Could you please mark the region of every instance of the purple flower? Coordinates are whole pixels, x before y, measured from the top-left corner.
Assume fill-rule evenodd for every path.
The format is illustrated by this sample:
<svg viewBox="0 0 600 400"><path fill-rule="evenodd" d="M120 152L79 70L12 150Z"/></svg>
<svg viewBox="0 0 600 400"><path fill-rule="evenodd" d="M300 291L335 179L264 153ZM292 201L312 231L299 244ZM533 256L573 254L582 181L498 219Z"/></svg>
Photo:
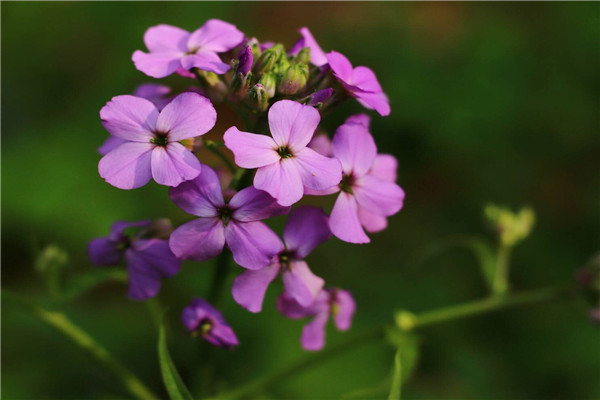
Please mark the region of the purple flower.
<svg viewBox="0 0 600 400"><path fill-rule="evenodd" d="M310 60L313 65L320 67L328 63L327 56L318 44L311 33L307 27L303 27L297 31L301 34L302 38L297 41L289 52L290 55L294 56L298 54L302 48L308 47L310 50Z"/></svg>
<svg viewBox="0 0 600 400"><path fill-rule="evenodd" d="M188 92L181 94L174 99L160 112L151 102L145 99L128 95L116 96L101 109L100 114L103 125L112 135L126 141L106 154L100 161L98 167L100 176L113 186L123 189L132 189L144 186L152 177L159 185L176 186L181 182L195 178L200 172L201 165L196 157L178 141L203 135L213 127L216 121L216 112L210 101L196 93Z"/></svg>
<svg viewBox="0 0 600 400"><path fill-rule="evenodd" d="M147 239L142 238L148 230L143 230L134 236L125 235L124 231L129 228L150 228L151 221L130 222L118 221L112 225L110 236L93 239L89 244L88 249L89 258L94 264L102 266L116 265L124 258L128 267L129 277L129 284L128 297L138 300L143 300L155 296L159 291L161 284L160 278L170 278L178 272L181 261L174 256L170 249L167 241L155 238Z"/></svg>
<svg viewBox="0 0 600 400"><path fill-rule="evenodd" d="M190 304L183 309L182 316L182 321L184 325L189 331L199 335L208 342L216 346L229 348L240 344L234 332L224 319L221 313L205 301L199 298L194 298Z"/></svg>
<svg viewBox="0 0 600 400"><path fill-rule="evenodd" d="M132 55L132 59L137 69L154 78L163 78L181 69L188 70L195 68L212 72L218 74L223 74L229 70L230 66L222 62L217 53L225 52L232 49L242 42L244 35L233 25L217 19L210 19L202 27L191 33L177 27L166 25L160 25L149 28L144 35L144 42L150 53L145 53L137 49Z"/></svg>
<svg viewBox="0 0 600 400"><path fill-rule="evenodd" d="M224 140L227 147L234 153L236 164L243 168L258 168L254 180L254 186L269 193L282 205L287 206L293 204L302 198L305 186L315 190L322 190L335 185L341 181L341 169L339 161L322 156L307 146L320 121L319 112L312 107L288 100L281 100L272 105L268 114L269 125L272 137L240 131L235 127L229 128L224 135Z"/></svg>
<svg viewBox="0 0 600 400"><path fill-rule="evenodd" d="M280 312L289 318L296 319L308 317L313 317L312 321L305 325L302 332L301 341L302 347L306 350L316 351L322 349L325 343L325 328L330 316L334 318L334 323L338 330L345 331L351 327L352 319L356 306L351 294L348 291L339 289L323 289L317 296L316 300L310 306L305 307L297 303L288 293L284 293L278 298L277 307Z"/></svg>
<svg viewBox="0 0 600 400"><path fill-rule="evenodd" d="M250 46L246 46L240 53L238 57L238 63L236 72L238 72L245 76L249 73L252 68L253 62L253 54Z"/></svg>
<svg viewBox="0 0 600 400"><path fill-rule="evenodd" d="M332 142L332 150L335 157L340 160L343 170L343 178L338 186L327 190L320 194L328 194L340 191L330 216L329 224L333 234L342 240L353 243L368 243L370 240L363 230L361 224L368 232L375 232L384 229L387 224L385 217L395 214L402 208L405 195L403 190L395 183L397 162L393 156L387 155L377 155L377 148L372 137L364 123L364 119L353 116L337 129Z"/></svg>
<svg viewBox="0 0 600 400"><path fill-rule="evenodd" d="M245 271L234 280L232 294L236 302L250 311L256 313L261 311L264 297L269 284L281 273L286 293L301 305L308 306L315 300L316 296L323 287L324 281L312 273L304 259L315 247L329 239L330 233L328 226L327 217L321 209L316 207L302 207L293 211L290 215L283 234L285 248L272 259L272 263L257 271Z"/></svg>
<svg viewBox="0 0 600 400"><path fill-rule="evenodd" d="M229 199L224 199L217 174L209 167L203 165L202 172L196 179L186 182L170 190L171 200L187 213L200 217L179 227L172 233L169 243L174 254L181 258L203 261L210 259L220 254L226 243L232 253L235 262L247 269L259 269L269 264L273 256L279 253L283 248L280 238L259 220L288 212L289 208L278 205L273 198L265 192L249 187L238 192Z"/></svg>
<svg viewBox="0 0 600 400"><path fill-rule="evenodd" d="M333 51L327 54L327 59L335 77L341 82L351 96L355 97L360 104L369 109L375 109L380 115L385 116L389 115L390 111L389 101L382 89L373 71L367 67L361 66L353 68L349 60L343 55L337 52Z"/></svg>

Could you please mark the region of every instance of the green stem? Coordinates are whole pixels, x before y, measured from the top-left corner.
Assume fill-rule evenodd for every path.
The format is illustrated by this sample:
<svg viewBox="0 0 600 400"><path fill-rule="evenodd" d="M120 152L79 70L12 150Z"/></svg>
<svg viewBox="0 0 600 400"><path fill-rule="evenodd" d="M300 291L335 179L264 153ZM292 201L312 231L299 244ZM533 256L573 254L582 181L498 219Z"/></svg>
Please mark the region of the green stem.
<svg viewBox="0 0 600 400"><path fill-rule="evenodd" d="M232 161L224 154L219 150L220 147L224 147L222 143L210 140L202 140L203 146L206 148L222 160L226 165L229 170L234 174L239 170Z"/></svg>
<svg viewBox="0 0 600 400"><path fill-rule="evenodd" d="M228 276L231 264L230 259L231 255L229 251L224 250L216 261L211 286L207 298L208 302L217 308L222 299L226 281Z"/></svg>
<svg viewBox="0 0 600 400"><path fill-rule="evenodd" d="M509 273L510 259L511 247L503 244L500 244L497 255L496 262L496 266L494 278L492 288L493 293L498 294L505 294L508 290L508 283Z"/></svg>
<svg viewBox="0 0 600 400"><path fill-rule="evenodd" d="M63 334L91 356L97 361L111 371L114 375L120 379L123 385L130 394L134 397L141 400L158 400L158 397L149 389L131 372L118 361L110 355L107 350L95 341L91 336L76 325L62 312L47 310L15 294L2 290L2 297L18 304L27 309L44 322Z"/></svg>

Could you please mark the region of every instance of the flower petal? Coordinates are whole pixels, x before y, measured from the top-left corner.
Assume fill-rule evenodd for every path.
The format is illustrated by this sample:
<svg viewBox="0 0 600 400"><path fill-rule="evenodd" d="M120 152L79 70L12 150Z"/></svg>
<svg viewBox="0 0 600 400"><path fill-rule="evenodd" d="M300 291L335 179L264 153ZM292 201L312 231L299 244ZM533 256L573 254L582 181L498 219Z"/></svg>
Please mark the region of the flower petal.
<svg viewBox="0 0 600 400"><path fill-rule="evenodd" d="M323 279L313 274L305 261L292 261L287 269L284 266L282 276L286 292L302 306L307 307L312 304L323 287L324 283Z"/></svg>
<svg viewBox="0 0 600 400"><path fill-rule="evenodd" d="M201 173L195 179L181 183L179 186L170 189L169 193L172 200L176 205L186 212L190 214L202 217L216 217L218 208L225 205L218 176L210 167L203 165L201 169Z"/></svg>
<svg viewBox="0 0 600 400"><path fill-rule="evenodd" d="M149 51L154 52L161 52L176 51L185 53L187 50L187 42L190 35L189 32L177 27L164 24L159 24L161 25L154 26L147 29L144 35L144 42Z"/></svg>
<svg viewBox="0 0 600 400"><path fill-rule="evenodd" d="M204 261L215 257L222 252L225 242L225 232L221 220L214 218L200 218L184 224L177 228L171 235L169 241L170 248L175 255L180 258L198 261Z"/></svg>
<svg viewBox="0 0 600 400"><path fill-rule="evenodd" d="M337 78L344 82L351 84L353 75L353 69L352 65L348 59L342 54L335 51L332 51L326 55L329 64L333 72Z"/></svg>
<svg viewBox="0 0 600 400"><path fill-rule="evenodd" d="M121 189L132 189L140 187L146 184L152 178L151 169L151 151L154 145L150 143L127 142L118 147L107 154L101 159L98 166L99 174L103 178L110 184Z"/></svg>
<svg viewBox="0 0 600 400"><path fill-rule="evenodd" d="M324 156L329 157L333 156L331 139L325 134L318 134L313 136L313 137L307 146L308 147L314 150L318 153Z"/></svg>
<svg viewBox="0 0 600 400"><path fill-rule="evenodd" d="M362 91L373 92L381 92L383 91L374 73L370 68L362 66L358 66L353 70L352 77L352 84Z"/></svg>
<svg viewBox="0 0 600 400"><path fill-rule="evenodd" d="M379 232L385 229L388 225L387 218L383 216L375 215L369 212L363 207L359 206L358 211L359 220L361 224L367 232L372 233Z"/></svg>
<svg viewBox="0 0 600 400"><path fill-rule="evenodd" d="M283 249L283 244L279 238L268 226L263 223L258 221L252 222L239 222L231 220L225 228L226 243L232 252L235 262L245 268L254 270L262 268L268 265L273 257Z"/></svg>
<svg viewBox="0 0 600 400"><path fill-rule="evenodd" d="M244 34L233 25L224 21L216 19L209 19L203 26L192 33L187 44L189 49L199 48L215 52L225 52L235 47L242 42L244 38Z"/></svg>
<svg viewBox="0 0 600 400"><path fill-rule="evenodd" d="M345 192L341 192L333 207L329 220L329 225L332 233L341 240L352 243L369 243L370 240L363 230L358 217L358 206L353 196Z"/></svg>
<svg viewBox="0 0 600 400"><path fill-rule="evenodd" d="M370 171L370 174L382 180L391 182L395 182L397 178L398 161L393 155L387 154L378 154L375 159Z"/></svg>
<svg viewBox="0 0 600 400"><path fill-rule="evenodd" d="M105 155L116 148L122 144L127 142L127 140L111 135L110 135L97 150L101 155Z"/></svg>
<svg viewBox="0 0 600 400"><path fill-rule="evenodd" d="M345 120L344 124L357 124L365 126L368 129L370 126L370 118L367 114L361 113L360 114L356 114L352 115Z"/></svg>
<svg viewBox="0 0 600 400"><path fill-rule="evenodd" d="M313 107L289 100L280 100L271 106L268 113L269 124L271 133L276 143L280 146L288 146L292 152L297 152L303 149L310 141L320 121L320 113Z"/></svg>
<svg viewBox="0 0 600 400"><path fill-rule="evenodd" d="M118 244L106 237L102 237L91 240L88 246L88 256L91 262L94 264L102 266L116 265L120 261L122 253L117 249L117 245Z"/></svg>
<svg viewBox="0 0 600 400"><path fill-rule="evenodd" d="M337 129L332 142L333 152L335 157L340 160L344 173L353 173L360 176L366 174L371 167L377 154L377 149L373 138L365 126L358 124L343 124Z"/></svg>
<svg viewBox="0 0 600 400"><path fill-rule="evenodd" d="M304 148L294 157L304 186L314 190L324 190L330 188L339 184L342 178L342 169L339 160L326 157L309 148Z"/></svg>
<svg viewBox="0 0 600 400"><path fill-rule="evenodd" d="M173 99L160 113L156 122L156 128L158 132L168 133L168 142L173 142L202 135L214 127L217 117L216 111L209 99L193 92L184 92Z"/></svg>
<svg viewBox="0 0 600 400"><path fill-rule="evenodd" d="M310 60L312 64L319 67L324 65L328 63L327 57L324 52L314 38L310 30L306 27L302 27L299 31L303 38L299 40L290 51L290 55L297 55L302 48L307 47L310 49Z"/></svg>
<svg viewBox="0 0 600 400"><path fill-rule="evenodd" d="M131 249L135 251L138 257L140 257L146 260L148 268L157 273L160 277L169 278L175 275L179 271L181 260L176 257L171 250L167 240L155 239L137 239L132 244Z"/></svg>
<svg viewBox="0 0 600 400"><path fill-rule="evenodd" d="M172 99L168 96L171 92L171 87L154 83L145 83L138 86L134 92L133 96L144 98L152 102L156 106L158 110L162 110Z"/></svg>
<svg viewBox="0 0 600 400"><path fill-rule="evenodd" d="M405 195L403 190L396 183L381 180L371 175L367 175L357 180L354 193L357 203L367 211L375 215L384 216L390 216L396 213L402 208Z"/></svg>
<svg viewBox="0 0 600 400"><path fill-rule="evenodd" d="M207 334L203 335L203 338L212 344L221 347L227 347L227 348L239 345L239 342L234 332L231 327L226 324L220 323L214 325Z"/></svg>
<svg viewBox="0 0 600 400"><path fill-rule="evenodd" d="M125 230L132 227L142 228L147 228L152 224L152 220L145 220L141 221L132 222L124 221L117 221L112 224L110 230L109 239L115 242L123 240L123 234Z"/></svg>
<svg viewBox="0 0 600 400"><path fill-rule="evenodd" d="M193 54L184 56L181 60L181 64L184 69L188 70L195 68L212 72L219 75L226 73L231 67L227 64L222 62L221 58L216 53L209 51L203 51Z"/></svg>
<svg viewBox="0 0 600 400"><path fill-rule="evenodd" d="M279 263L276 262L258 270L248 270L237 276L233 283L232 290L232 294L235 301L250 312L257 313L261 311L264 298L267 289L269 285L277 276L280 270Z"/></svg>
<svg viewBox="0 0 600 400"><path fill-rule="evenodd" d="M233 210L232 217L236 220L244 222L256 221L287 213L290 207L285 207L278 204L275 199L266 192L250 186L241 190L231 198L229 205Z"/></svg>
<svg viewBox="0 0 600 400"><path fill-rule="evenodd" d="M351 326L353 317L356 307L355 301L352 296L347 290L335 289L332 295L332 303L334 303L334 309L332 311L334 322L339 331L347 331Z"/></svg>
<svg viewBox="0 0 600 400"><path fill-rule="evenodd" d="M171 252L166 241L155 239L149 240L139 240L134 242L134 246L126 251L126 258L128 267L130 284L128 294L132 299L143 300L155 296L161 287L160 278L173 276L179 269L180 261Z"/></svg>
<svg viewBox="0 0 600 400"><path fill-rule="evenodd" d="M149 143L153 136L153 132L158 116L158 111L154 105L149 101L145 99L128 95L120 95L112 98L100 111L100 115L104 128L114 136L130 141Z"/></svg>
<svg viewBox="0 0 600 400"><path fill-rule="evenodd" d="M389 101L385 93L381 92L376 93L362 92L355 92L354 95L359 103L363 106L368 109L373 109L377 111L381 116L386 116L390 114L391 110L389 105Z"/></svg>
<svg viewBox="0 0 600 400"><path fill-rule="evenodd" d="M174 187L185 181L193 179L199 175L201 170L201 164L195 156L181 144L176 142L171 142L166 147L156 146L152 151L152 161L151 165L153 178L158 184Z"/></svg>
<svg viewBox="0 0 600 400"><path fill-rule="evenodd" d="M299 258L304 258L316 247L320 244L325 242L330 238L331 234L328 224L328 218L321 208L310 206L304 206L294 210L289 216L286 225L284 229L283 236L287 249L295 251L295 255Z"/></svg>
<svg viewBox="0 0 600 400"><path fill-rule="evenodd" d="M258 168L254 180L254 186L258 189L268 192L271 196L275 198L280 205L289 206L295 203L301 199L303 194L303 187L302 180L295 158L291 158L281 159L280 162Z"/></svg>
<svg viewBox="0 0 600 400"><path fill-rule="evenodd" d="M256 168L271 164L278 162L281 158L277 152L277 145L271 137L267 136L240 131L235 126L231 126L225 133L223 137L226 147L231 150L234 154L236 164L243 168Z"/></svg>
<svg viewBox="0 0 600 400"><path fill-rule="evenodd" d="M181 66L181 58L184 53L174 52L147 53L137 50L132 55L132 60L136 68L137 69L147 75L158 79L163 78L172 74L178 70Z"/></svg>
<svg viewBox="0 0 600 400"><path fill-rule="evenodd" d="M316 315L314 319L303 327L301 342L303 349L311 351L317 351L322 349L325 344L325 327L329 317L329 311L324 311Z"/></svg>

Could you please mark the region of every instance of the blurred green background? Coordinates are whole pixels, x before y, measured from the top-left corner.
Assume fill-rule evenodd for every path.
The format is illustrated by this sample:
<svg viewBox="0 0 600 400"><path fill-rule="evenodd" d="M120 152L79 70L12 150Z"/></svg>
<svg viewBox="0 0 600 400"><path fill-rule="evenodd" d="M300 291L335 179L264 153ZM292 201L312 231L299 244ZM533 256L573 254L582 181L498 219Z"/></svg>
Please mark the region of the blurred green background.
<svg viewBox="0 0 600 400"><path fill-rule="evenodd" d="M162 22L193 30L210 18L229 20L250 36L293 44L297 29L307 25L325 50L335 49L347 55L354 64L371 66L390 98L392 113L387 119L372 115L372 130L381 151L395 154L400 161L399 182L407 194L405 208L390 220L389 230L372 236L372 245L356 246L333 240L316 250L307 261L331 285L350 289L359 306L351 332L328 331L328 346L388 320L398 308L423 311L484 296L485 288L471 254L459 249L446 252L420 265L413 263L423 249L453 234L482 234L493 240L482 219L482 207L490 201L515 208L527 204L536 210L537 222L533 235L514 250L511 287L520 291L568 281L598 248L599 231L600 79L600 3L200 3L184 2L162 3L12 3L2 2L2 286L35 299L44 299L44 283L33 267L36 251L53 242L69 252L71 270L80 273L92 268L85 255L89 239L107 234L112 221L170 217L178 224L189 218L169 201L165 188L152 183L135 191L121 191L106 184L98 175L96 149L106 136L97 112L112 96L129 93L140 83L153 81L135 69L129 57L135 49L142 49L144 29ZM600 334L588 320L586 304L577 300L544 304L424 329L418 370L402 392L406 399L600 399ZM111 399L128 397L112 376L54 330L6 302L2 306L2 390L4 399ZM157 333L144 304L127 300L125 285L107 283L65 308L68 315L165 398L156 353ZM280 287L270 289L263 314L248 314L227 295L222 310L243 344L235 351L212 351L217 360L218 386L233 387L288 365L304 354L299 345L302 322L283 318L273 308ZM356 349L279 383L263 398L328 399L383 385L383 390L353 398L384 398L394 351L383 342ZM177 315L192 296L205 295L212 272L210 263L185 263L179 276L165 282L159 299L169 307L171 353L185 381L197 388L198 343L180 328ZM351 101L323 121L331 131L351 113L362 109ZM218 130L234 124L220 108ZM188 84L184 78L170 77L164 81L180 86Z"/></svg>

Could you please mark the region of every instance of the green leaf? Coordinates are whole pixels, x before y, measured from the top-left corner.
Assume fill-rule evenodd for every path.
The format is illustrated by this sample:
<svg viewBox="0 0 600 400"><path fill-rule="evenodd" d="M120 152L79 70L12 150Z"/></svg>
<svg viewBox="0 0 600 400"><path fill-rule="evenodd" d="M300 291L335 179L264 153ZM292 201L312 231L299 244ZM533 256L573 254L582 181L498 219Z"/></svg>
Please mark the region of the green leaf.
<svg viewBox="0 0 600 400"><path fill-rule="evenodd" d="M91 270L83 274L74 276L65 283L60 299L62 302L71 301L77 298L101 284L107 282L111 281L115 282L126 283L128 279L127 273L125 270L118 268L102 268L104 269Z"/></svg>
<svg viewBox="0 0 600 400"><path fill-rule="evenodd" d="M193 399L189 391L183 382L169 354L167 346L165 327L163 322L159 328L158 352L161 371L165 386L171 400L193 400Z"/></svg>
<svg viewBox="0 0 600 400"><path fill-rule="evenodd" d="M406 382L413 373L418 362L419 354L419 345L420 341L418 336L412 333L407 332L403 332L398 329L389 327L386 332L386 337L389 343L394 347L401 350L400 355L400 363L402 367L402 382Z"/></svg>
<svg viewBox="0 0 600 400"><path fill-rule="evenodd" d="M403 377L402 376L402 349L403 348L399 347L396 352L394 359L394 366L392 374L392 381L389 395L387 400L400 400L401 396L401 389Z"/></svg>

